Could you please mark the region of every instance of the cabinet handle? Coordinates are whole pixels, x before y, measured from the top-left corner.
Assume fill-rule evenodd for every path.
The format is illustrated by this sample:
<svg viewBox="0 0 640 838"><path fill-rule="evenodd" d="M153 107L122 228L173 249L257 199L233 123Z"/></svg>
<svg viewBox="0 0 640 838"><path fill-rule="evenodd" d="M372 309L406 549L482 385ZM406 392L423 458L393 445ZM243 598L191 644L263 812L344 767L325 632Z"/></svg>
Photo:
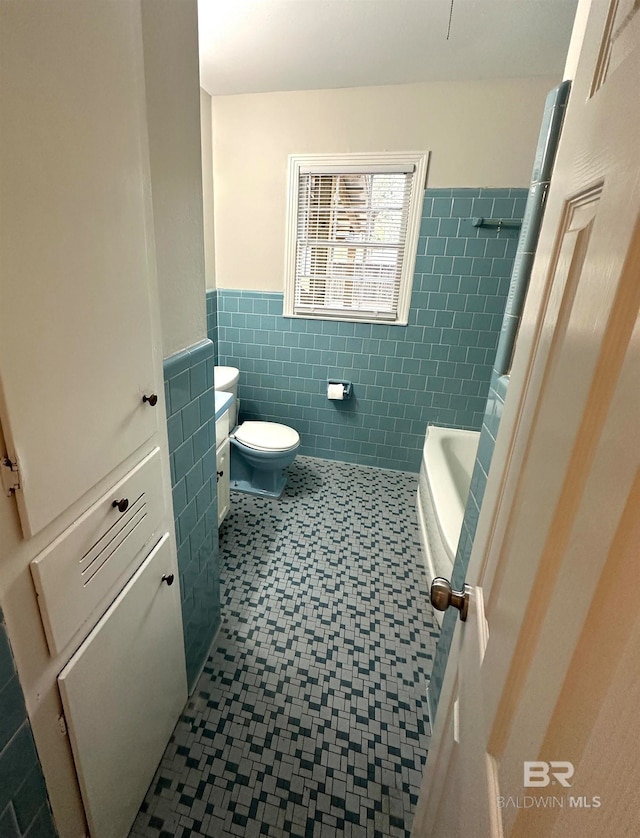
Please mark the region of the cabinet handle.
<svg viewBox="0 0 640 838"><path fill-rule="evenodd" d="M158 398L159 397L155 394L148 395L150 396L144 395L142 401L146 403L153 407L157 404Z"/></svg>
<svg viewBox="0 0 640 838"><path fill-rule="evenodd" d="M174 579L174 574L172 573L170 574L164 574L162 577L162 581L165 582L169 586L173 585Z"/></svg>
<svg viewBox="0 0 640 838"><path fill-rule="evenodd" d="M221 471L217 471L217 478L216 482L218 483L220 478L224 475L224 471L222 469Z"/></svg>
<svg viewBox="0 0 640 838"><path fill-rule="evenodd" d="M129 501L126 497L119 500L113 500L112 507L118 509L120 513L125 512L129 505Z"/></svg>

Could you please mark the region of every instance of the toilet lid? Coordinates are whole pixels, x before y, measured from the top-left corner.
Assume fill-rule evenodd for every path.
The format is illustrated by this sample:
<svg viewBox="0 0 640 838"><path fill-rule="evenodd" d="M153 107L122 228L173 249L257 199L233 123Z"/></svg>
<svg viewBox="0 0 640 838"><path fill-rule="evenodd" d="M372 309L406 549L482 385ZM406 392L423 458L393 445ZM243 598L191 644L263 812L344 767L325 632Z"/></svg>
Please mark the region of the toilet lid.
<svg viewBox="0 0 640 838"><path fill-rule="evenodd" d="M288 426L273 422L245 421L237 429L234 434L235 438L244 445L258 450L271 451L284 451L289 450L297 446L300 440L298 432Z"/></svg>

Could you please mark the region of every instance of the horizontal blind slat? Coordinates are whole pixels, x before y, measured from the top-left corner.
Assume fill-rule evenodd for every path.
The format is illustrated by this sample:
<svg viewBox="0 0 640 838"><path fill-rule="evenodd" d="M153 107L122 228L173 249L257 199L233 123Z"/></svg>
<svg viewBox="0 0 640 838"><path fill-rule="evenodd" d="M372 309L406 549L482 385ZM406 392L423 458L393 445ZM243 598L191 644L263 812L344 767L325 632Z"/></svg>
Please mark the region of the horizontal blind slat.
<svg viewBox="0 0 640 838"><path fill-rule="evenodd" d="M409 174L415 171L415 164L381 164L379 165L351 165L337 166L333 165L300 167L300 174L327 174L331 175L346 174L361 174L365 175L392 174Z"/></svg>
<svg viewBox="0 0 640 838"><path fill-rule="evenodd" d="M350 320L368 320L377 319L387 321L397 319L397 314L379 309L332 308L325 306L313 306L297 305L293 308L295 313L313 317L333 317L343 319L347 313Z"/></svg>
<svg viewBox="0 0 640 838"><path fill-rule="evenodd" d="M299 246L318 248L319 247L324 247L350 249L377 249L400 248L404 246L404 243L399 241L379 242L368 241L364 242L345 240L300 239Z"/></svg>

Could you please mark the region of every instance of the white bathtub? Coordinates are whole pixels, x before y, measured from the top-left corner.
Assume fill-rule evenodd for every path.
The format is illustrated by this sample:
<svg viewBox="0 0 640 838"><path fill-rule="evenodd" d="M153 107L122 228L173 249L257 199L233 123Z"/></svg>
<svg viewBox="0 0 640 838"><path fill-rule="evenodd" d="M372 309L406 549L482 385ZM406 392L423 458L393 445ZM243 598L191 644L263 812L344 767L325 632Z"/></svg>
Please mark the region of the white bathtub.
<svg viewBox="0 0 640 838"><path fill-rule="evenodd" d="M434 577L443 576L450 580L459 539L480 435L479 432L429 426L426 433L417 494L417 515L429 587ZM442 622L443 612L436 612L436 617Z"/></svg>

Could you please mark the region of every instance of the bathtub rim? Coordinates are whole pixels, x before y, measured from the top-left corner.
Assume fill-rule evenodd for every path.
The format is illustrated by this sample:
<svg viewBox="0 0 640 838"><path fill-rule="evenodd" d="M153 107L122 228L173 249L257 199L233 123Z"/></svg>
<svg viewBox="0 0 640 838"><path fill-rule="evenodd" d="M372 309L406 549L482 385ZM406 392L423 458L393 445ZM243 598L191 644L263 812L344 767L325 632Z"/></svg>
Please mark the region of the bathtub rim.
<svg viewBox="0 0 640 838"><path fill-rule="evenodd" d="M425 512L422 503L419 492L416 497L416 511L418 523L419 534L422 550L422 555L427 577L428 600L431 605L430 594L431 584L436 576L447 574L446 568L436 572L435 564L429 537L427 533ZM433 613L440 627L442 627L444 613L432 608ZM450 568L448 572L448 577L450 579L454 563L450 562Z"/></svg>
<svg viewBox="0 0 640 838"><path fill-rule="evenodd" d="M472 437L477 446L480 438L480 431L471 431L443 426L429 425L426 431L423 449L419 480L425 479L426 489L424 500L419 486L416 495L416 512L423 559L429 589L434 578L440 576L451 579L456 552L463 523L467 499L462 503L455 481L442 461L447 459L440 443L443 438L451 435ZM455 495L458 500L454 523L449 522L450 533L455 528L455 544L445 536L440 515L436 507L436 498L440 498L447 490ZM447 489L436 491L434 496L433 483L434 475L433 462L428 462L433 455L432 449L437 452L436 460L439 460L440 471L445 468L447 475ZM477 447L469 464L471 479L475 465ZM441 627L444 613L433 610L438 623Z"/></svg>
<svg viewBox="0 0 640 838"><path fill-rule="evenodd" d="M442 447L443 440L452 436L475 441L475 446L473 458L470 463L469 478L469 486L472 478L480 435L480 431L474 431L433 425L429 425L426 432L422 463L434 509L436 520L444 546L452 564L454 560L464 517L468 494L463 499L460 495L451 471L447 466L447 459ZM441 503L443 497L451 503L443 507Z"/></svg>

